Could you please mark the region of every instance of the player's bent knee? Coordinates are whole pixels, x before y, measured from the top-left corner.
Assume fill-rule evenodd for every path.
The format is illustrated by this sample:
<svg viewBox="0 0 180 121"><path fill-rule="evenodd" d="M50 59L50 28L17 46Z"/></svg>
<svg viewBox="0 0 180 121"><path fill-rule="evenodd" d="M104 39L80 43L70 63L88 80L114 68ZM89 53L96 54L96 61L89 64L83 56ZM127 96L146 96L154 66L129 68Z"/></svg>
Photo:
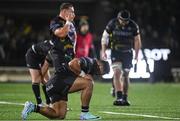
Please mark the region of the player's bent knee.
<svg viewBox="0 0 180 121"><path fill-rule="evenodd" d="M87 79L88 84L93 85L94 83L93 79Z"/></svg>
<svg viewBox="0 0 180 121"><path fill-rule="evenodd" d="M65 119L66 116L66 112L61 113L59 114L58 119L62 120Z"/></svg>
<svg viewBox="0 0 180 121"><path fill-rule="evenodd" d="M124 70L123 76L126 78L129 76L129 71L128 70Z"/></svg>
<svg viewBox="0 0 180 121"><path fill-rule="evenodd" d="M54 119L61 120L65 119L66 116L61 114L57 114L57 115L52 116L54 117L49 117L49 119L54 120Z"/></svg>
<svg viewBox="0 0 180 121"><path fill-rule="evenodd" d="M114 76L118 77L122 74L121 70L117 69L115 70L114 71Z"/></svg>
<svg viewBox="0 0 180 121"><path fill-rule="evenodd" d="M65 116L62 116L58 117L59 120L61 120L65 119Z"/></svg>
<svg viewBox="0 0 180 121"><path fill-rule="evenodd" d="M94 81L90 79L85 79L87 80L83 82L85 82L84 85L85 83L85 88L87 88L92 89L94 84Z"/></svg>

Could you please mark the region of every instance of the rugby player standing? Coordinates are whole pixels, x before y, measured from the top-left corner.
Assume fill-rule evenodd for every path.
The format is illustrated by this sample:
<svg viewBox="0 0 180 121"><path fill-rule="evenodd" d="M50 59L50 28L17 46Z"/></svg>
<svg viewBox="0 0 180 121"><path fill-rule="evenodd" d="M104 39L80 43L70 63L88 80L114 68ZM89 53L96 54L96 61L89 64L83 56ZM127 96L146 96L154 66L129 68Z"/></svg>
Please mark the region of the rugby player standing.
<svg viewBox="0 0 180 121"><path fill-rule="evenodd" d="M129 79L129 73L130 69L132 66L132 61L133 55L132 48L134 48L135 52L135 58L137 61L138 57L138 53L141 46L141 40L138 25L131 19L130 18L130 12L126 10L123 10L118 13L117 18L110 20L106 27L106 28L103 33L101 42L102 48L102 58L107 60L107 56L105 52L108 45L109 44L110 44L111 50L111 54L113 73L114 71L113 80L114 86L117 99L113 102L114 105L123 106L129 106L130 104L127 99L128 95Z"/></svg>
<svg viewBox="0 0 180 121"><path fill-rule="evenodd" d="M49 74L48 67L49 69L49 63L46 58L47 55L49 50L52 48L53 44L51 40L48 40L32 45L32 47L28 49L28 50L25 56L26 60L26 64L29 69L30 75L31 75L32 83L32 89L36 99L37 104L42 105L43 105L42 100L40 94L40 83L42 83L42 88L45 95L46 100L46 104L50 104L50 101L48 96L46 92L46 87L45 85L49 79L50 75Z"/></svg>

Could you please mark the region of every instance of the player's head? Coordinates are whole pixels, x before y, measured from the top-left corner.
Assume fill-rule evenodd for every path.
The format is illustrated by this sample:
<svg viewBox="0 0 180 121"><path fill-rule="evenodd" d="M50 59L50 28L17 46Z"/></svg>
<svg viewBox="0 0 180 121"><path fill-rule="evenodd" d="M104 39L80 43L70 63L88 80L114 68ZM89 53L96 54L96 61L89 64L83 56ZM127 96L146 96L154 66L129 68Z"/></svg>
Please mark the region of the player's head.
<svg viewBox="0 0 180 121"><path fill-rule="evenodd" d="M63 17L68 16L72 17L71 18L71 20L72 22L75 17L74 8L72 4L70 3L62 3L60 6L60 13Z"/></svg>
<svg viewBox="0 0 180 121"><path fill-rule="evenodd" d="M94 69L92 70L94 70L94 74L97 75L101 75L109 73L110 69L109 63L107 61L99 60L94 60L96 61L94 65Z"/></svg>
<svg viewBox="0 0 180 121"><path fill-rule="evenodd" d="M130 12L127 10L123 10L119 12L117 16L118 21L119 19L120 24L124 26L129 23L130 17Z"/></svg>

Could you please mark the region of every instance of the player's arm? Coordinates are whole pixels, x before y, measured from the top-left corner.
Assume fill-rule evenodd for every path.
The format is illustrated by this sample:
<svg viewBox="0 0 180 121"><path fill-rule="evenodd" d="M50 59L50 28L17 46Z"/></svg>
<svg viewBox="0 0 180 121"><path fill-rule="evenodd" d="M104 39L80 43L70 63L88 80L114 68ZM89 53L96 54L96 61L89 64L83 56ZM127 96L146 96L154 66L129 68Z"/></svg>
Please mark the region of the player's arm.
<svg viewBox="0 0 180 121"><path fill-rule="evenodd" d="M139 51L140 50L142 45L141 46L141 41L140 34L139 34L134 37L134 42L135 56L136 61L138 59L138 55Z"/></svg>
<svg viewBox="0 0 180 121"><path fill-rule="evenodd" d="M106 28L103 33L101 41L102 57L102 59L107 59L107 56L105 52L107 48L108 42L109 44L110 33L112 32L114 20L112 20L107 24Z"/></svg>
<svg viewBox="0 0 180 121"><path fill-rule="evenodd" d="M77 75L79 75L81 73L81 69L79 60L81 60L79 58L75 58L68 63L68 64L71 71L72 71Z"/></svg>
<svg viewBox="0 0 180 121"><path fill-rule="evenodd" d="M66 23L65 24L57 22L56 20L52 20L50 24L50 29L53 34L61 38L62 38L66 37L70 29L70 25L72 24L71 20L72 22L72 16L69 14L68 13L65 17Z"/></svg>
<svg viewBox="0 0 180 121"><path fill-rule="evenodd" d="M73 50L75 55L76 53L76 49L77 45L76 47L77 43L77 34L75 29L74 34L74 39Z"/></svg>
<svg viewBox="0 0 180 121"><path fill-rule="evenodd" d="M85 73L81 68L81 63L79 58L75 58L68 63L70 70L74 72L75 74L81 77L83 77L90 80L94 80L93 79L92 75L88 74Z"/></svg>
<svg viewBox="0 0 180 121"><path fill-rule="evenodd" d="M55 35L61 38L66 37L69 31L71 22L70 21L66 21L66 23L63 27L57 28L54 32Z"/></svg>
<svg viewBox="0 0 180 121"><path fill-rule="evenodd" d="M141 39L140 34L139 27L136 23L135 25L134 38L134 43L135 57L136 61L138 59L138 55L139 51L141 48Z"/></svg>
<svg viewBox="0 0 180 121"><path fill-rule="evenodd" d="M104 30L101 41L102 53L102 58L104 55L106 59L105 51L106 51L109 40L109 33L105 30Z"/></svg>

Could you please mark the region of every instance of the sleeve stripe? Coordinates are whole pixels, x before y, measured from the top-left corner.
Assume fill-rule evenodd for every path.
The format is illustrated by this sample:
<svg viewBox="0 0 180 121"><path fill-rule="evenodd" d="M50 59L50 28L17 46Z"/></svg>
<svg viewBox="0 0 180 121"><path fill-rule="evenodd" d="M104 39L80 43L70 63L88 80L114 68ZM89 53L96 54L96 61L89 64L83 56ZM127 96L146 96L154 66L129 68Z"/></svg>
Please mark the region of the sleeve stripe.
<svg viewBox="0 0 180 121"><path fill-rule="evenodd" d="M85 58L83 56L82 58L84 61L85 67L87 67L87 63Z"/></svg>

